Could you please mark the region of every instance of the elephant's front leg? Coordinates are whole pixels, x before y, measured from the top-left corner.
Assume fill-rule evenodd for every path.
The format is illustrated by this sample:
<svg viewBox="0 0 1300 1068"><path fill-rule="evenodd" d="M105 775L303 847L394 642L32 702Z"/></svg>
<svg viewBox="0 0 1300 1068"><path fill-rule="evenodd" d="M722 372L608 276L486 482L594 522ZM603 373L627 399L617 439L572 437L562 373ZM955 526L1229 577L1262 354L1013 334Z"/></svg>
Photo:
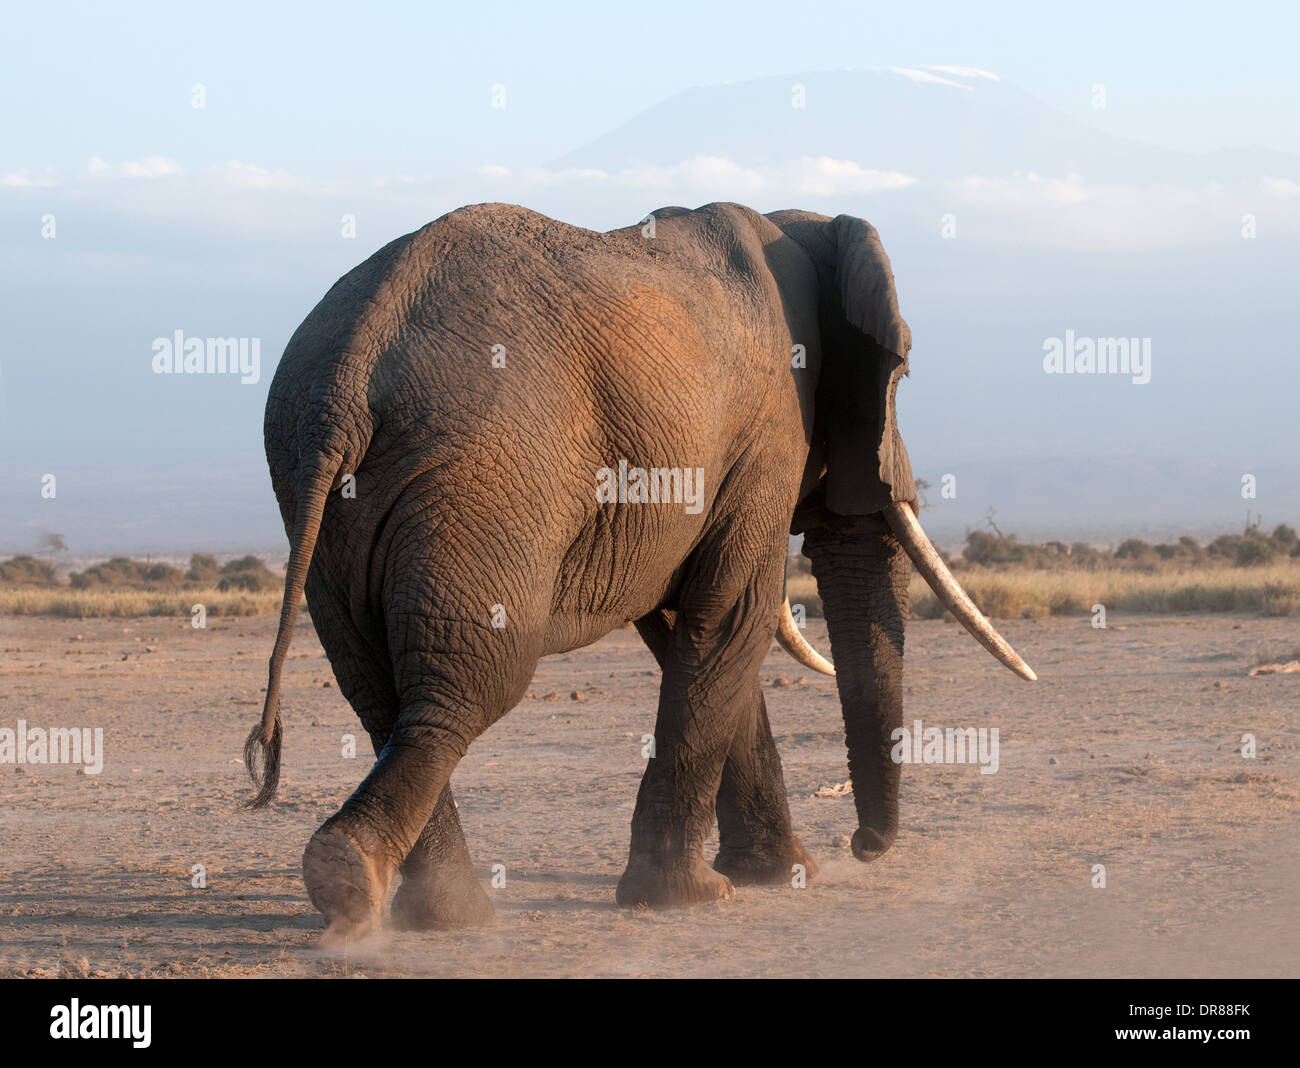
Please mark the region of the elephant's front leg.
<svg viewBox="0 0 1300 1068"><path fill-rule="evenodd" d="M713 867L739 885L783 883L793 878L795 864L802 865L807 878L814 876L818 867L793 831L781 763L772 734L759 678L756 674L742 695L738 726L724 765L716 806L721 845ZM658 610L637 621L637 629L662 669L671 646L673 616Z"/></svg>
<svg viewBox="0 0 1300 1068"><path fill-rule="evenodd" d="M744 697L770 642L771 621L776 605L766 605L759 592L767 586L779 590L778 581L750 585L724 608L714 596L697 605L681 607L662 655L663 675L655 734L655 756L648 762L634 812L628 865L615 894L620 906L672 907L734 898L732 881L708 865L703 850L715 820L715 804L726 763L744 708Z"/></svg>
<svg viewBox="0 0 1300 1068"><path fill-rule="evenodd" d="M800 864L807 879L815 875L818 868L793 831L780 758L773 739L759 679L755 676L746 695L743 715L725 763L717 803L720 848L713 867L739 885L789 883L794 876L794 867Z"/></svg>

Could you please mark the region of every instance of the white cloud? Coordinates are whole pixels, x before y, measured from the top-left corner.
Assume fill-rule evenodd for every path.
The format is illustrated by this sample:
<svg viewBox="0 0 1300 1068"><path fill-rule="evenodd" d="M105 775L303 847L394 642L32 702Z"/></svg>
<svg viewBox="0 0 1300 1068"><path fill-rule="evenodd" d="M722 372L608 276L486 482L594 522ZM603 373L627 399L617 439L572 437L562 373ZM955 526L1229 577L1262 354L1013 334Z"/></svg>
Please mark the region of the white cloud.
<svg viewBox="0 0 1300 1068"><path fill-rule="evenodd" d="M556 170L529 168L515 174L505 167L480 166L478 175L536 187L559 188L597 185L610 189L654 189L682 197L706 194L732 200L762 194L834 195L841 193L869 193L904 188L916 180L900 172L867 169L855 162L824 157L805 157L780 165L748 166L717 156L700 155L672 165L641 164L614 172L574 168Z"/></svg>
<svg viewBox="0 0 1300 1068"><path fill-rule="evenodd" d="M111 164L96 155L87 164L87 173L96 178L153 178L180 175L184 173L179 164L171 158L156 156L120 164Z"/></svg>
<svg viewBox="0 0 1300 1068"><path fill-rule="evenodd" d="M1208 241L1239 240L1244 189L1213 183L1179 186L1165 183L1142 186L1089 184L1073 174L1065 180L1048 179L1032 173L1008 178L972 176L936 187L937 200L957 216L958 233L974 240L1048 247L1063 253L1090 251L1132 252L1157 248L1189 248ZM1284 179L1273 179L1273 192L1284 201L1270 208L1270 224L1300 232L1300 187Z"/></svg>
<svg viewBox="0 0 1300 1068"><path fill-rule="evenodd" d="M915 179L897 171L882 171L860 167L856 162L821 157L814 159L806 158L797 162L796 169L800 175L795 191L812 195L832 195L844 193L872 193L887 190L904 188L913 184Z"/></svg>
<svg viewBox="0 0 1300 1068"><path fill-rule="evenodd" d="M39 173L34 173L27 168L23 168L17 171L0 174L0 187L13 188L48 188L57 186L60 182L57 175L50 167Z"/></svg>
<svg viewBox="0 0 1300 1068"><path fill-rule="evenodd" d="M610 176L602 170L590 168L569 168L554 170L538 167L526 168L519 172L519 178L529 185L551 186L570 185L577 183L606 182Z"/></svg>
<svg viewBox="0 0 1300 1068"><path fill-rule="evenodd" d="M754 194L766 184L766 178L760 170L741 165L722 157L701 155L670 166L648 166L623 169L612 177L617 185L663 189L735 189L739 196Z"/></svg>
<svg viewBox="0 0 1300 1068"><path fill-rule="evenodd" d="M214 169L207 173L220 184L223 182L239 189L279 189L300 188L305 184L284 170L273 171L256 164L246 164L236 160L229 162L222 167Z"/></svg>
<svg viewBox="0 0 1300 1068"><path fill-rule="evenodd" d="M1261 186L1264 193L1273 196L1287 198L1300 197L1300 185L1290 179L1268 176L1264 176L1261 181Z"/></svg>
<svg viewBox="0 0 1300 1068"><path fill-rule="evenodd" d="M990 202L1014 202L1027 198L1062 204L1077 203L1094 199L1098 196L1098 188L1086 186L1080 176L1071 173L1064 179L1043 178L1034 172L1009 178L988 178L981 176L969 176L956 183L959 189L975 198Z"/></svg>
<svg viewBox="0 0 1300 1068"><path fill-rule="evenodd" d="M22 191L59 185L83 199L82 209L130 223L129 233L170 235L167 256L204 241L236 248L243 242L311 240L337 232L339 213L350 212L364 219L363 240L383 240L412 229L459 205L496 199L528 205L559 219L602 229L661 204L695 205L718 200L744 202L761 210L794 205L835 214L845 210L870 217L877 209L868 199L893 194L888 209L928 220L955 211L962 238L998 245L1012 242L1060 252L1185 247L1237 235L1242 214L1266 199L1271 226L1300 232L1300 183L1273 176L1228 186L1205 183L1134 186L1089 183L1075 173L1058 179L1031 172L1001 177L973 174L954 182L924 181L901 171L874 169L852 159L816 155L761 163L741 163L721 155L699 155L674 164L640 164L609 171L592 168L519 168L490 163L455 174L386 174L349 182L330 182L242 161L190 170L163 156L116 164L97 158L73 176L27 169L0 175L0 202L10 190L16 207Z"/></svg>

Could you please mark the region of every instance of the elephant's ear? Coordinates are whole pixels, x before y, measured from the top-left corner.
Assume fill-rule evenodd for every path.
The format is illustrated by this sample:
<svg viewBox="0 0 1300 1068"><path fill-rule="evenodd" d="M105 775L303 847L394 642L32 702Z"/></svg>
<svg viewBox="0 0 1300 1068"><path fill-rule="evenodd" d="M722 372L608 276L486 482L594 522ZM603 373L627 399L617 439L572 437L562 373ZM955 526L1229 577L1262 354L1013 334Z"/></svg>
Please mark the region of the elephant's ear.
<svg viewBox="0 0 1300 1068"><path fill-rule="evenodd" d="M910 329L899 313L891 265L874 228L861 219L842 214L829 224L834 243L832 292L824 293L822 317L823 368L818 390L818 409L825 445L825 502L831 511L844 515L876 514L892 502L915 500L915 491L910 462L897 427L895 396L900 377L907 373L907 356L911 346Z"/></svg>

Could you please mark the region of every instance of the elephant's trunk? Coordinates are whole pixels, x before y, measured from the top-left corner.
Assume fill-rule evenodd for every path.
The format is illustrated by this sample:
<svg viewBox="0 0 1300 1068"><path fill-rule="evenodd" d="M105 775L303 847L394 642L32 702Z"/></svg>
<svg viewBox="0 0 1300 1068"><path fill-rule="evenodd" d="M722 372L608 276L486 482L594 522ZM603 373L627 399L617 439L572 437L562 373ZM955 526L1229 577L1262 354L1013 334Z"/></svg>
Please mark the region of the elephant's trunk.
<svg viewBox="0 0 1300 1068"><path fill-rule="evenodd" d="M807 531L804 544L820 593L837 672L836 677L843 715L850 773L859 823L851 842L855 857L870 862L888 849L897 835L900 766L892 760L893 732L902 725L903 705L902 674L910 563L905 549L878 516L841 523L828 524Z"/></svg>

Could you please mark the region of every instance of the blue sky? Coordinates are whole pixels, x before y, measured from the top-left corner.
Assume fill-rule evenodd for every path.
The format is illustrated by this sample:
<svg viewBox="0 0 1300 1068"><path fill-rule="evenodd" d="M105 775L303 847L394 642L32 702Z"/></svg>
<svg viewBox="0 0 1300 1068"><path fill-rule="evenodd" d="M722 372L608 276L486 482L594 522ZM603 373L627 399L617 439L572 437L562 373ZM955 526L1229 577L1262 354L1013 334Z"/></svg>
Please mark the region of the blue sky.
<svg viewBox="0 0 1300 1068"><path fill-rule="evenodd" d="M336 177L400 170L463 169L490 161L509 165L550 160L682 88L793 72L897 65L962 64L986 68L1108 131L1162 145L1198 150L1247 144L1300 152L1300 79L1295 76L1300 9L1286 4L1023 4L791 2L700 3L668 0L648 6L630 4L176 3L6 5L0 49L0 105L4 118L0 170L81 167L91 158L172 156L191 168L235 159ZM493 84L506 85L510 107L493 112L487 104ZM208 108L190 108L190 86L206 85ZM1105 110L1092 109L1091 87L1100 82L1108 89Z"/></svg>
<svg viewBox="0 0 1300 1068"><path fill-rule="evenodd" d="M899 414L920 477L959 472L973 490L931 524L958 534L992 507L1019 531L1074 536L1098 515L1125 534L1160 527L1240 528L1240 472L1259 473L1266 515L1300 523L1294 404L1300 385L1292 307L1300 265L1300 79L1294 74L1300 12L1266 5L1009 4L667 3L653 5L133 4L125 15L98 5L49 5L5 11L0 41L0 552L28 549L39 529L56 529L81 547L261 549L283 541L260 445L264 394L285 341L330 284L384 243L466 202L509 200L592 229L630 224L658 206L736 199L763 211L794 206L869 218L885 237L916 344ZM1144 387L1045 377L1041 345L1069 329L1086 336L1152 337L1155 375ZM259 338L263 368L259 383L153 375L152 343L181 329L186 336ZM57 503L29 493L44 472L61 475ZM811 109L791 111L793 81L808 83ZM960 240L941 240L939 222L957 217Z"/></svg>

